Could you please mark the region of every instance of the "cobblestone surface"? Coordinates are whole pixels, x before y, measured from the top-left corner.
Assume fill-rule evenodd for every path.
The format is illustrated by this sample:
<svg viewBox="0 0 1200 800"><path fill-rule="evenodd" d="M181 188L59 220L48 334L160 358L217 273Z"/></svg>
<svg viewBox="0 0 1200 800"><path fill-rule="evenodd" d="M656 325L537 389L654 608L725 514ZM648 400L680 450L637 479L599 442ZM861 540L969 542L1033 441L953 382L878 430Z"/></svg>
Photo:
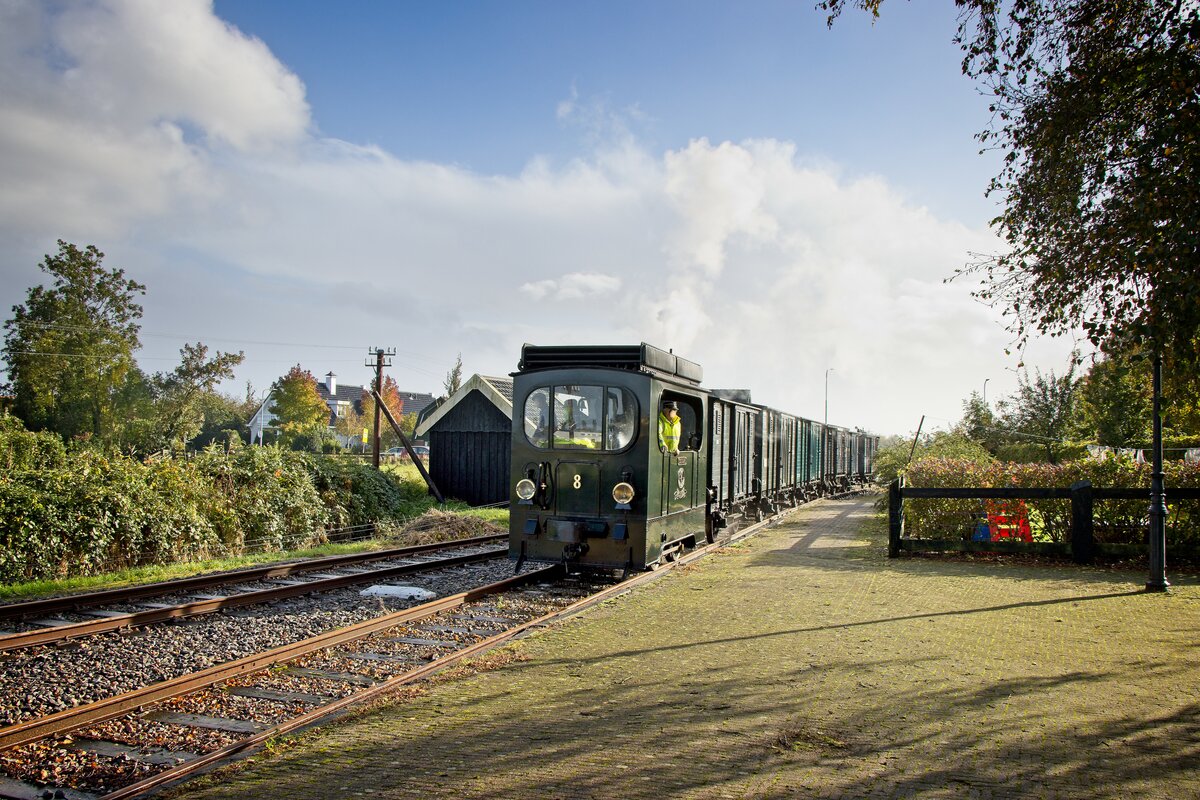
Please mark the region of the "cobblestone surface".
<svg viewBox="0 0 1200 800"><path fill-rule="evenodd" d="M760 536L516 645L527 660L435 688L429 694L311 734L300 745L205 786L178 790L186 798L286 797L290 800L364 796L395 798L1043 798L1200 798L1200 585L1180 579L1170 595L1141 593L1145 575L1075 568L884 558L885 533L867 498L814 503Z"/></svg>

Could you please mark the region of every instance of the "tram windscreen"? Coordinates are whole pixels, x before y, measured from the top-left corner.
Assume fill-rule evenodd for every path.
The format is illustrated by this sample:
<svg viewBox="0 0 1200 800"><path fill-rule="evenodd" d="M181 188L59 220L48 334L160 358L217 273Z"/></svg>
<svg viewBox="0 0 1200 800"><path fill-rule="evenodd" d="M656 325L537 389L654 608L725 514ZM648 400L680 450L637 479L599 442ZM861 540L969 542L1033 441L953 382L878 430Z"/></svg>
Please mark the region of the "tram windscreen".
<svg viewBox="0 0 1200 800"><path fill-rule="evenodd" d="M541 448L616 451L628 447L636 436L638 417L636 397L626 388L585 385L559 385L534 390L527 397L524 410L524 428L526 437L533 446Z"/></svg>

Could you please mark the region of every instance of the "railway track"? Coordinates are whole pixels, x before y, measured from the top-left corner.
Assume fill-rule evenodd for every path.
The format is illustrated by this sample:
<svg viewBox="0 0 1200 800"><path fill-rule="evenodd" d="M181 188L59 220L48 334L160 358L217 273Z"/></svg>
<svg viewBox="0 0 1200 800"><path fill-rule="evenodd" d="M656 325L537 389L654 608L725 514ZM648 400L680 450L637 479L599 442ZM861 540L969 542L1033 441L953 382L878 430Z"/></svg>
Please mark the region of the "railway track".
<svg viewBox="0 0 1200 800"><path fill-rule="evenodd" d="M28 799L59 791L67 798L134 798L372 697L420 679L455 662L514 637L596 597L593 586L576 577L566 577L558 566L529 572L374 619L113 697L0 729L0 765L10 777L0 780L0 797Z"/></svg>
<svg viewBox="0 0 1200 800"><path fill-rule="evenodd" d="M70 800L123 800L144 796L260 746L271 739L314 724L354 705L420 680L455 663L633 587L657 579L674 567L690 563L720 547L745 538L785 518L787 512L741 529L715 543L679 555L659 569L616 583L598 584L554 566L525 573L154 684L130 692L0 728L0 790L0 797L21 800L61 796Z"/></svg>
<svg viewBox="0 0 1200 800"><path fill-rule="evenodd" d="M266 566L130 587L0 606L0 626L18 627L24 630L0 631L0 652L94 635L104 632L213 613L226 609L271 602L290 597L386 580L439 566L449 566L500 557L508 551L504 548L481 548L506 539L503 534L454 541ZM435 560L423 558L429 554L454 548L470 551L462 555ZM257 583L261 586L212 594L213 589ZM70 612L76 619L46 616ZM145 602L147 598L158 598L159 602ZM161 602L173 596L177 602Z"/></svg>

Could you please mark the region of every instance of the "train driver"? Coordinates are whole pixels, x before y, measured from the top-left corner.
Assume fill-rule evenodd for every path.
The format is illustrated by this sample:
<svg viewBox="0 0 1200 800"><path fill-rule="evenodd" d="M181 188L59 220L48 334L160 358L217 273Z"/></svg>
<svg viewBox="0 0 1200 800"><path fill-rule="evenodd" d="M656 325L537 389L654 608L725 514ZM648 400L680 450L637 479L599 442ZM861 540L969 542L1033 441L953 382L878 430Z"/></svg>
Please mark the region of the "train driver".
<svg viewBox="0 0 1200 800"><path fill-rule="evenodd" d="M678 413L678 404L674 401L668 400L663 402L658 422L658 439L661 452L678 453L681 435L681 420Z"/></svg>

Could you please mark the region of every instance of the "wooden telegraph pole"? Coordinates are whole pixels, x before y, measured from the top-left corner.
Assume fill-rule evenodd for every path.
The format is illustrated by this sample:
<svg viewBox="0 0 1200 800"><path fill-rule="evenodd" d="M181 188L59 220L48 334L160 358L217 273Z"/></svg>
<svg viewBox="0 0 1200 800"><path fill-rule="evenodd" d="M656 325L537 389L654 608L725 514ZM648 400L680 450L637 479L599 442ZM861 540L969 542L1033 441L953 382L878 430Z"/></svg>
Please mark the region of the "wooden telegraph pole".
<svg viewBox="0 0 1200 800"><path fill-rule="evenodd" d="M373 348L371 352L374 356L374 361L367 360L364 365L373 367L375 371L374 393L376 401L374 411L372 453L372 464L375 469L379 469L381 456L380 446L382 393L383 389L383 367L392 365L389 359L396 351L392 349Z"/></svg>

